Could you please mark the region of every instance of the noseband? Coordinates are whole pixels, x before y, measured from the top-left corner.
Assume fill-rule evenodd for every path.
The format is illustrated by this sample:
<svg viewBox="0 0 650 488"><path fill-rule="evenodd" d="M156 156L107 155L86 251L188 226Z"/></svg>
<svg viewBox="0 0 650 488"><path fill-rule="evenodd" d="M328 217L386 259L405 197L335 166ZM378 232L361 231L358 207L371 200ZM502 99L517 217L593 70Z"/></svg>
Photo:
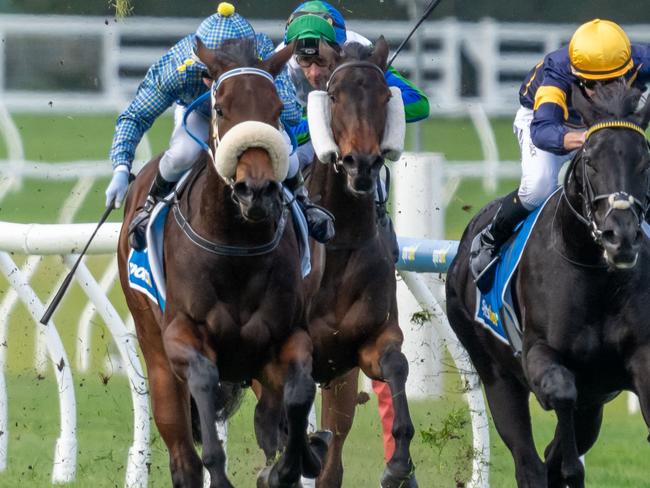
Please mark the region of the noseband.
<svg viewBox="0 0 650 488"><path fill-rule="evenodd" d="M562 195L572 213L584 224L588 227L595 242L602 247L602 236L603 232L599 229L594 217L595 206L599 201L606 200L608 205L603 222L615 210L628 210L632 212L637 220L637 229L641 226L650 205L648 182L646 181L647 190L643 202L623 190L605 194L595 194L592 184L587 175L585 154L589 138L593 133L606 128L620 128L634 131L645 137L645 131L638 125L627 121L615 120L595 124L588 129L585 136L585 143L581 151L576 153L564 177ZM585 216L574 208L567 196L567 188L570 176L575 173L575 169L579 163L582 163L582 191L579 195L583 202L585 210Z"/></svg>

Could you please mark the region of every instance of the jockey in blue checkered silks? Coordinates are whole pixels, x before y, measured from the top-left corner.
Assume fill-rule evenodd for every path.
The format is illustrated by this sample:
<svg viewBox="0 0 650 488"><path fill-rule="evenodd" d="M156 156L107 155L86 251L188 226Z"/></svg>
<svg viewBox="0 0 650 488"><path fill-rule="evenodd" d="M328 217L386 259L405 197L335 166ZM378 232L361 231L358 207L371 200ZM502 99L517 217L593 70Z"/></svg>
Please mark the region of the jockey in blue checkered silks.
<svg viewBox="0 0 650 488"><path fill-rule="evenodd" d="M231 4L223 2L219 5L218 12L203 20L196 33L183 38L150 68L138 89L135 98L118 118L110 154L114 170L112 179L106 191L106 202L108 206L114 198L116 207L120 206L124 199L128 184L128 178L137 145L156 119L171 106L175 105L174 127L169 148L161 158L158 172L144 206L135 216L129 227L131 246L142 249L146 245L144 236L151 211L157 202L169 193L180 178L196 161L203 149L189 136L182 123L187 106L198 97L208 91L211 81L207 77L207 69L194 53L197 37L209 49L218 49L226 39L255 38L259 57L265 60L274 53L274 46L270 38L264 34L256 34L249 22L236 12ZM301 107L296 99L294 87L285 70L275 79L275 86L284 105L280 120L286 125L293 125L299 122L301 117ZM210 107L207 101L203 106L189 114L186 123L188 131L207 142L209 133ZM333 235L333 226L328 216L311 206L306 214L310 230L316 239L326 240ZM297 157L293 155L286 184L291 188L291 178L298 170Z"/></svg>

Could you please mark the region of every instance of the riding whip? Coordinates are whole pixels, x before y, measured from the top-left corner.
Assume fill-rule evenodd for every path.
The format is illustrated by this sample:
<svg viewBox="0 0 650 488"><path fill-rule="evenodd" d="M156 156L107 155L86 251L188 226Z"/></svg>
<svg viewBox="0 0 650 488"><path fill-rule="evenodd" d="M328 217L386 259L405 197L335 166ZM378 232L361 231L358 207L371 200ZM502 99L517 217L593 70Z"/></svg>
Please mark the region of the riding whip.
<svg viewBox="0 0 650 488"><path fill-rule="evenodd" d="M39 322L46 326L68 288L73 278L77 268L85 254L96 234L101 226L106 220L111 212L114 208L115 198L113 199L106 208L99 221L97 226L68 274Z"/></svg>
<svg viewBox="0 0 650 488"><path fill-rule="evenodd" d="M425 9L424 13L404 40L398 47L393 55L390 59L387 65L387 69L390 67L397 56L401 51L406 44L408 43L412 36L422 23L428 18L435 8L439 5L442 0L432 0L428 6Z"/></svg>

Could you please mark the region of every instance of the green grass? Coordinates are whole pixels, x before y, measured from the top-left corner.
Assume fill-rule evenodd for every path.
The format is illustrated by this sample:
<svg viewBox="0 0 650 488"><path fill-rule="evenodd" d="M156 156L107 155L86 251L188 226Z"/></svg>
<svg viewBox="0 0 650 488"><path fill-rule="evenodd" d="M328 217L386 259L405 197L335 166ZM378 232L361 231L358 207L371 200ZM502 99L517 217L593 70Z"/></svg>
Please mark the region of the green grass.
<svg viewBox="0 0 650 488"><path fill-rule="evenodd" d="M41 380L33 368L35 328L23 306L16 309L9 322L8 349L8 378L10 421L9 435L9 469L0 475L0 486L49 487L59 415L53 376L50 372ZM103 322L96 318L92 346L92 373L85 375L73 371L78 407L79 452L77 481L72 486L110 487L123 485L127 452L132 436L132 410L126 380L105 370L106 359L115 351ZM469 418L455 373L447 372L442 400L413 402L412 411L416 432L412 450L421 487L452 487L468 478L470 446ZM645 463L649 450L646 442L647 430L639 415L628 416L622 396L607 407L601 439L587 457L587 484L591 487L631 487L648 486ZM67 117L46 115L18 115L15 119L25 143L27 158L46 161L105 159L110 145L114 116L78 115ZM359 407L344 456L346 468L344 486L355 487L377 486L382 467L382 447L375 398ZM0 221L53 223L74 184L26 181L23 189L0 202ZM236 486L252 487L255 474L262 464L262 456L255 444L252 427L253 402L250 393L232 422L229 438L230 473ZM478 137L471 125L463 119L429 121L424 126L424 150L443 153L448 160L481 159ZM496 194L485 194L479 180L465 180L446 211L446 231L448 238L458 238L469 219L488 200L513 189L517 181L503 181ZM77 346L76 322L83 297L80 289L74 284L55 319L71 362ZM511 456L492 427L491 434L491 487L515 487ZM151 486L169 486L166 450L152 423L152 445ZM59 259L47 258L33 284L38 294L44 299L56 284L56 274L62 270ZM509 119L494 121L501 158L518 159L518 150ZM103 193L107 180L96 181L89 197L77 217L77 221L95 222L103 208ZM551 437L555 423L554 416L541 410L533 399L535 434L541 452ZM164 116L150 132L154 152L165 150L170 132L171 119ZM108 263L107 257L92 257L89 265L97 277ZM109 295L121 314L126 312L119 285ZM8 284L0 279L0 300L6 292ZM111 218L118 222L122 215L116 212ZM108 385L103 385L102 374L109 377ZM5 156L4 146L0 143L0 158ZM25 258L14 256L19 263Z"/></svg>

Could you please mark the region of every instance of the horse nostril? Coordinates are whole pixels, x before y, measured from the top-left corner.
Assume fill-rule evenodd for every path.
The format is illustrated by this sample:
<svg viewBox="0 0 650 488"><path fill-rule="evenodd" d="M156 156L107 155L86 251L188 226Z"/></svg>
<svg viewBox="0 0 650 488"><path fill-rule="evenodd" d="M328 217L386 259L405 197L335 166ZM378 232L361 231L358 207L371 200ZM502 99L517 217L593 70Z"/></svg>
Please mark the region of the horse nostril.
<svg viewBox="0 0 650 488"><path fill-rule="evenodd" d="M243 181L242 181L235 183L233 186L233 191L237 197L243 197L250 196L251 192L251 190L247 183Z"/></svg>
<svg viewBox="0 0 650 488"><path fill-rule="evenodd" d="M372 164L373 168L380 168L384 163L384 158L380 155L376 155L378 156L375 156Z"/></svg>
<svg viewBox="0 0 650 488"><path fill-rule="evenodd" d="M346 166L354 166L355 162L355 158L353 155L349 154L347 155L345 155L342 159L343 164Z"/></svg>
<svg viewBox="0 0 650 488"><path fill-rule="evenodd" d="M268 181L265 185L263 191L263 195L268 197L272 197L279 193L280 189L280 185L278 182L272 181Z"/></svg>
<svg viewBox="0 0 650 488"><path fill-rule="evenodd" d="M615 231L611 230L605 230L604 232L603 230L601 237L604 243L614 246L619 242L618 236L616 235Z"/></svg>

